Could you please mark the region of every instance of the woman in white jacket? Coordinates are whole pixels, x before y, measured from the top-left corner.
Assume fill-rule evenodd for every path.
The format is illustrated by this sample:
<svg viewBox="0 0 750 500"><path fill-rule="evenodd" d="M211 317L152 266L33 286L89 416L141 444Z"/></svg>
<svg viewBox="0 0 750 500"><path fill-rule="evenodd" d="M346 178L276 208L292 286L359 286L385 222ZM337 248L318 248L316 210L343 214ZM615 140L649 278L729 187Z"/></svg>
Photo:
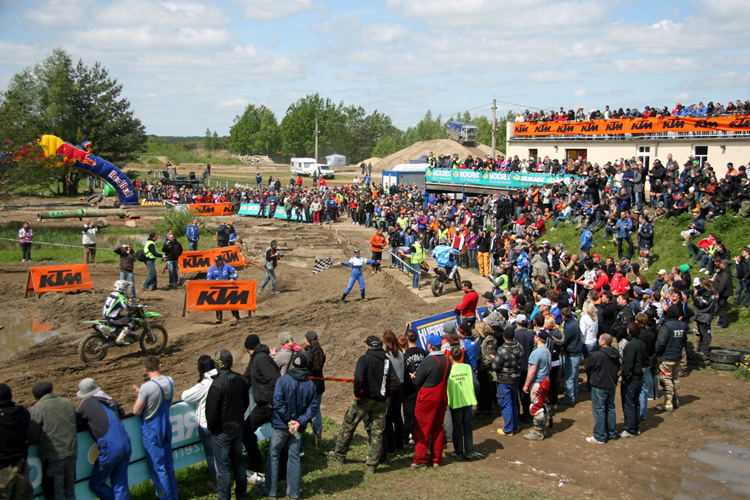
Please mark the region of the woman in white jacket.
<svg viewBox="0 0 750 500"><path fill-rule="evenodd" d="M596 349L598 337L598 322L597 311L593 301L588 298L584 304L580 324L581 336L583 344L583 355L584 359L590 357ZM590 375L587 371L587 381L585 385L585 390L590 390Z"/></svg>
<svg viewBox="0 0 750 500"><path fill-rule="evenodd" d="M191 388L182 392L182 400L196 407L196 417L198 433L204 448L211 483L215 486L216 482L216 476L211 432L208 430L205 409L208 392L213 382L213 378L217 376L218 374L214 360L209 355L200 355L198 362L199 381Z"/></svg>

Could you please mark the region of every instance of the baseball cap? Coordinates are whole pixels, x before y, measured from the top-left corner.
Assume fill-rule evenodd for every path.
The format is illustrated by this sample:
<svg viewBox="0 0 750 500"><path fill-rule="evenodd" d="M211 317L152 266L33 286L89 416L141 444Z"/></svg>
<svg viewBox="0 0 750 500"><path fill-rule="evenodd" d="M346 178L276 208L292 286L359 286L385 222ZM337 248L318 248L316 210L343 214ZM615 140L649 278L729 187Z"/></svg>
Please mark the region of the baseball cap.
<svg viewBox="0 0 750 500"><path fill-rule="evenodd" d="M547 341L549 338L549 334L548 332L544 330L541 330L535 333L536 337L537 336L541 339L545 341Z"/></svg>
<svg viewBox="0 0 750 500"><path fill-rule="evenodd" d="M649 288L645 289L644 289L642 293L644 294L651 295L653 294L653 290Z"/></svg>
<svg viewBox="0 0 750 500"><path fill-rule="evenodd" d="M536 304L539 306L546 306L551 307L552 305L551 301L547 298L543 298Z"/></svg>
<svg viewBox="0 0 750 500"><path fill-rule="evenodd" d="M665 269L661 269L658 271L658 275L666 274L667 271Z"/></svg>
<svg viewBox="0 0 750 500"><path fill-rule="evenodd" d="M454 320L450 320L443 323L443 334L451 334L455 333L456 329L456 321Z"/></svg>
<svg viewBox="0 0 750 500"><path fill-rule="evenodd" d="M522 314L520 314L515 317L516 323L523 323L525 324L527 320L526 315Z"/></svg>
<svg viewBox="0 0 750 500"><path fill-rule="evenodd" d="M494 296L492 292L488 291L481 296L486 300L490 301L494 301Z"/></svg>
<svg viewBox="0 0 750 500"><path fill-rule="evenodd" d="M600 254L593 254L593 257L596 258L601 258Z"/></svg>
<svg viewBox="0 0 750 500"><path fill-rule="evenodd" d="M381 347L382 343L380 338L374 335L369 335L365 341L366 345L370 346L368 347L376 348Z"/></svg>
<svg viewBox="0 0 750 500"><path fill-rule="evenodd" d="M435 347L440 347L442 343L442 339L440 335L433 334L431 335L426 336L426 342L431 345Z"/></svg>

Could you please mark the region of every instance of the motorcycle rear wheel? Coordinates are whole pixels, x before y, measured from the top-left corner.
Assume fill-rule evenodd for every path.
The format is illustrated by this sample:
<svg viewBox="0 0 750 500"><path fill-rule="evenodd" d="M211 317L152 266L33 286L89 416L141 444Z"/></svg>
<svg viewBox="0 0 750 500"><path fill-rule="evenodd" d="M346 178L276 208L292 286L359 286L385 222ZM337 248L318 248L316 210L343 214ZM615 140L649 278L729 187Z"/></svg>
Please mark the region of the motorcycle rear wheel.
<svg viewBox="0 0 750 500"><path fill-rule="evenodd" d="M109 347L106 345L110 343L105 336L98 332L94 332L87 335L78 345L78 353L81 360L85 363L95 363L101 361L106 357Z"/></svg>
<svg viewBox="0 0 750 500"><path fill-rule="evenodd" d="M462 281L458 269L455 270L454 278L454 282L457 289L457 290L461 290L462 288Z"/></svg>
<svg viewBox="0 0 750 500"><path fill-rule="evenodd" d="M431 285L431 290L432 294L436 297L439 297L443 292L443 283L439 276L434 278L433 279Z"/></svg>
<svg viewBox="0 0 750 500"><path fill-rule="evenodd" d="M147 325L144 329L140 337L140 346L142 351L150 355L157 355L161 353L166 346L168 339L167 331L161 325Z"/></svg>

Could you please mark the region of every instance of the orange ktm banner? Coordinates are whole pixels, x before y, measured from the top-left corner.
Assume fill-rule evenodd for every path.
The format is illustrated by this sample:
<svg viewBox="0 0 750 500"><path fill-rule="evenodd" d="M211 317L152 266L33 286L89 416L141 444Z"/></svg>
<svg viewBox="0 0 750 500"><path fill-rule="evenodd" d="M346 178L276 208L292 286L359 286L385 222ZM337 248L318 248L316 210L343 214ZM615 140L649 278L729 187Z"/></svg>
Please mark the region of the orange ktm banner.
<svg viewBox="0 0 750 500"><path fill-rule="evenodd" d="M195 251L186 251L181 254L178 260L178 264L179 268L182 273L195 272L206 272L214 264L214 260L217 255L223 256L225 262L233 267L243 266L247 266L247 261L244 255L236 245L229 245L229 246L209 250Z"/></svg>
<svg viewBox="0 0 750 500"><path fill-rule="evenodd" d="M607 135L640 134L675 132L701 132L712 131L745 132L750 131L750 116L729 116L727 117L703 118L673 117L633 119L600 120L577 122L564 122L514 123L514 136L582 135Z"/></svg>
<svg viewBox="0 0 750 500"><path fill-rule="evenodd" d="M74 265L55 266L33 267L29 268L25 296L26 297L32 294L41 294L49 292L68 291L94 288L88 270L88 265L84 264L72 264Z"/></svg>
<svg viewBox="0 0 750 500"><path fill-rule="evenodd" d="M189 209L190 213L195 215L214 216L225 216L234 214L233 205L230 203L210 203L206 204L190 204Z"/></svg>
<svg viewBox="0 0 750 500"><path fill-rule="evenodd" d="M232 284L228 281L202 280L192 280L187 282L183 314L183 318L187 311L208 311L245 310L252 311L256 309L256 281L236 281Z"/></svg>

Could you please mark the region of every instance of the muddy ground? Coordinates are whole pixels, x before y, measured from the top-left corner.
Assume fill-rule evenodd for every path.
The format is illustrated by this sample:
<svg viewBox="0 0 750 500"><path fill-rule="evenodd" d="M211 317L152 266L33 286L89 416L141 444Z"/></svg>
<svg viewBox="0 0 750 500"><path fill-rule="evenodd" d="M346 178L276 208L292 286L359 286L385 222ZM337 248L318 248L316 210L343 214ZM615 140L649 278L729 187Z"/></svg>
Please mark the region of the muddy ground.
<svg viewBox="0 0 750 500"><path fill-rule="evenodd" d="M588 392L581 393L582 401L574 408L560 406L549 440L528 443L519 436L499 438L494 431L502 424L499 416L477 420L474 438L477 450L488 457L480 462L447 464L459 471L469 467L497 477L497 481L512 481L571 497L666 498L744 498L748 493L748 482L735 484L701 461L707 449L717 451L715 465L733 454L747 466L750 435L750 386L723 372L695 371L682 381L681 409L665 415L650 409L640 437L595 446L584 441L594 426ZM224 346L233 352L237 371L243 371L249 357L241 346L247 333L255 333L270 347L278 346L277 333L290 330L299 340L307 330L317 330L328 357L326 376L351 377L357 359L364 351L364 337L390 329L400 335L408 321L450 310L461 301L461 293L455 290L436 300L426 287L416 294L409 286L410 279L394 270L386 269L374 276L366 272L368 302L360 302L357 285L344 305L337 302L348 280L349 269L336 267L310 277L315 257L333 257L336 262L349 257L355 245L365 250L371 232L344 222L329 227L292 225L234 217L239 234L258 256L274 238L286 255L277 271L279 295L259 295L256 314L233 325L225 318L223 325L214 325L214 313L189 313L182 318L184 289L166 289L167 275L159 275L159 290L139 293L139 298L165 317L161 322L169 331L169 344L162 358L164 373L174 377L178 393L196 383L196 358ZM77 358L77 342L87 331L80 321L98 318L105 298L118 274L116 265L98 264L89 267L95 288L93 292L45 294L37 298L23 298L28 263L0 264L0 315L33 314L39 323L49 323L60 333L22 352L0 365L0 380L12 386L18 402L32 405L31 386L41 380L54 381L56 393L73 398L80 379L93 376L102 388L129 409L135 399L130 386L144 382L143 357L135 346L111 350L104 362L86 366ZM323 403L323 413L339 422L351 401L351 385L329 381ZM240 279L263 280L264 271L252 266L240 271ZM137 264L136 281L139 287L145 277L145 266ZM480 293L490 287L486 280L473 278ZM623 428L618 396L618 431Z"/></svg>

